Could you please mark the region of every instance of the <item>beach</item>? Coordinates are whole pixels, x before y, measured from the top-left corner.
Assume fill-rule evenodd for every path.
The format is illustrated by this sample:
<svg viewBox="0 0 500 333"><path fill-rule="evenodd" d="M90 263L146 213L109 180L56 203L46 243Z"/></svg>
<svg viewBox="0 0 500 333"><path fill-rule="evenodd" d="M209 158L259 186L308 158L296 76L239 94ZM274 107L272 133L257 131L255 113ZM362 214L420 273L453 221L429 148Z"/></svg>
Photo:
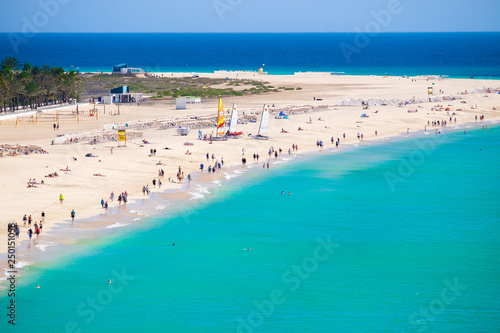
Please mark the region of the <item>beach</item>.
<svg viewBox="0 0 500 333"><path fill-rule="evenodd" d="M218 100L203 100L199 108L189 107L185 110L175 110L175 101L156 101L122 106L97 104L98 116L89 116L90 105L79 105L79 117L60 117L58 130L53 128L54 121L40 121L36 124L25 122L15 123L15 119L0 119L0 145L32 145L42 148L46 153L37 152L26 155L0 157L2 196L0 208L4 215L0 235L0 247L3 253L0 267L6 268L7 224L16 222L20 227L20 236L16 241L18 246L28 240L27 227L23 225L23 215L31 215L34 222L40 222L42 210L46 215L42 234L31 241L34 245L52 234L58 227L71 225L70 211L76 211L75 229L104 228L114 225L118 212L131 216L136 214L117 202L118 195L125 191L129 194L127 206L147 199L142 190L147 184L153 193L169 191L173 197L188 203L195 197L202 198L202 193L192 194L197 182L215 180L222 182L231 182L223 176L226 169L242 168L242 157L246 158L247 164L262 168L269 162L272 170L274 162L306 153L319 154L325 149L335 149L334 142L340 139L339 151L350 145L370 145L378 141L403 135L409 137L426 132L430 135L446 135L446 131L465 124L481 124L480 116L484 116L484 124L500 121L500 108L499 81L491 80L444 79L434 77L333 76L322 73L312 73L296 75L262 75L252 72L219 72L199 75L212 78L247 79L266 81L268 86L302 88L263 95L223 98L224 108L229 110L235 102L241 118L257 120L238 125L238 130L244 133L240 139L213 142L198 139L198 130L207 135L215 134L215 127L193 128L187 136L178 135L173 124L186 123L196 126L202 120L193 118L216 117ZM264 103L272 110L268 134L270 140L255 140L248 135L257 133ZM24 252L24 260L36 266L36 256L52 255L43 248L34 246ZM116 141L108 140L125 123L129 134L125 147L119 147ZM199 171L201 162L207 167L223 160L223 167L212 176L208 176L206 169L202 178ZM77 143L51 144L61 134L84 138ZM80 241L71 237L61 237L50 241L71 246ZM429 102L428 87L433 87L434 95L444 97L443 101ZM357 100L367 102L369 107L365 110L362 105L339 105L339 100L348 103ZM70 106L63 111L46 111L45 116L76 111L76 106ZM160 76L192 76L192 73L155 73ZM277 158L268 154L270 147L282 151ZM276 119L279 110L284 110L289 119ZM184 182L179 182L176 176L180 168L184 175ZM109 214L101 206L101 199L109 203ZM191 189L186 189L187 175L192 175ZM35 187L27 187L29 179L36 179ZM162 181L162 187L152 185L153 179ZM89 219L100 220L97 224L80 222ZM95 137L101 140L95 144L88 143ZM158 170L164 170L164 177L158 178ZM111 128L114 123L115 129L103 132L104 127ZM45 177L56 171L58 177ZM259 161L254 161L253 154L259 154ZM392 105L379 105L383 102L391 101ZM317 141L323 141L323 148L317 146ZM433 121L439 121L440 125L431 126ZM296 144L298 149L287 153ZM59 195L64 195L64 202L60 202ZM115 200L109 199L113 191ZM93 157L84 157L90 153Z"/></svg>

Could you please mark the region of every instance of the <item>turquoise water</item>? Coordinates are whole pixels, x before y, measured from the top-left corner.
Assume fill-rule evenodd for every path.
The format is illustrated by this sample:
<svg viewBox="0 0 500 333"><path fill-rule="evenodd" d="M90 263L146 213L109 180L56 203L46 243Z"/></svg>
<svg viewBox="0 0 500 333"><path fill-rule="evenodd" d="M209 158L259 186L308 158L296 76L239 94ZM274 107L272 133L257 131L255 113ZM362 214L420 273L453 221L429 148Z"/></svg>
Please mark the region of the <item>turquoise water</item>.
<svg viewBox="0 0 500 333"><path fill-rule="evenodd" d="M139 228L123 228L123 233L111 239L83 243L75 254L67 256L53 265L33 266L18 285L16 332L386 332L500 332L500 245L500 202L498 168L500 164L500 127L485 130L479 129L402 139L395 142L365 146L340 153L325 152L319 156L303 158L265 170L258 168L233 181L201 206L176 216L151 218ZM8 331L5 316L0 324L1 332ZM0 304L7 306L8 298L2 297Z"/></svg>

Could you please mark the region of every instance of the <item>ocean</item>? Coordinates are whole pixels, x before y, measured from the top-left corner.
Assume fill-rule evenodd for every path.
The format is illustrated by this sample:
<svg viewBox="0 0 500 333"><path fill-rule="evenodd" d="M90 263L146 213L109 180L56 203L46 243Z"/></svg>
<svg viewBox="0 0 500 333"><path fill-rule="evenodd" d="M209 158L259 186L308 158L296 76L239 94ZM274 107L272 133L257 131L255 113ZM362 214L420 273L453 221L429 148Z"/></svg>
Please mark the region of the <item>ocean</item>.
<svg viewBox="0 0 500 333"><path fill-rule="evenodd" d="M406 137L358 146L338 152L329 148L320 153L280 160L268 170L255 165L225 171L229 180L205 192L205 199L178 211L166 209L159 215L145 218L135 226L123 226L113 235L82 241L59 252L57 260L42 260L16 282L16 331L25 332L401 332L498 332L500 312L500 192L500 126L487 129L467 124L456 130L445 129L442 135L416 133ZM9 332L8 318L4 315L0 323L0 331ZM3 295L0 303L6 314L9 299Z"/></svg>
<svg viewBox="0 0 500 333"><path fill-rule="evenodd" d="M252 33L242 34L184 33L168 34L160 33L140 34L79 33L0 34L0 59L13 55L23 63L27 62L32 65L62 67L68 70L111 72L113 66L122 63L127 63L129 67L139 67L152 72L210 72L218 70L256 70L263 65L265 71L271 74L290 74L308 71L344 73L348 75L446 75L450 77L490 79L500 79L500 32L486 32L482 33L385 33L376 35L349 33L305 33L273 34Z"/></svg>

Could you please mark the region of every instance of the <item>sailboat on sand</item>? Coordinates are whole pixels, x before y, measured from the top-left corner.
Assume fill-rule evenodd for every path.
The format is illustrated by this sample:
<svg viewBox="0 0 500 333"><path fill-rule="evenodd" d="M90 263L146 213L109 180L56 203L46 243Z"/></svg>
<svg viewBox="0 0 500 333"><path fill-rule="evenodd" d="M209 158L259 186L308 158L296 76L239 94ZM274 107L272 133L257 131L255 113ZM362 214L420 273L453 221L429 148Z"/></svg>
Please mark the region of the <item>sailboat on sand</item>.
<svg viewBox="0 0 500 333"><path fill-rule="evenodd" d="M224 141L228 139L225 135L225 122L224 109L221 97L219 97L218 110L217 125L217 129L216 136L212 138L212 140L217 141Z"/></svg>
<svg viewBox="0 0 500 333"><path fill-rule="evenodd" d="M261 121L259 127L259 131L257 135L251 136L255 139L266 140L270 139L267 135L268 128L269 124L269 107L264 104L264 105L261 117Z"/></svg>
<svg viewBox="0 0 500 333"><path fill-rule="evenodd" d="M238 112L237 108L236 103L233 103L233 106L231 118L229 131L227 132L227 136L229 137L236 138L244 134L243 133L242 131L237 132Z"/></svg>

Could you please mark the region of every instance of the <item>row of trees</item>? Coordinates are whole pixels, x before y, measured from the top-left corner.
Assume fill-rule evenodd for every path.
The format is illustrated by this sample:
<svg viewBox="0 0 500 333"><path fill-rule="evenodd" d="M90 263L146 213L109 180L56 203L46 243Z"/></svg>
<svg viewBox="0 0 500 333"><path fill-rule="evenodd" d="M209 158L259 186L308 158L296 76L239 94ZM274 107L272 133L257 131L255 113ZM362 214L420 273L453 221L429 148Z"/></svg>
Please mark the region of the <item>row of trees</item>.
<svg viewBox="0 0 500 333"><path fill-rule="evenodd" d="M22 65L18 59L14 57L8 57L0 62L0 111L13 111L22 107L29 107L33 108L45 105L52 104L62 103L67 101L71 98L77 98L81 80L75 71L65 72L62 67L37 66L33 67L28 63Z"/></svg>

